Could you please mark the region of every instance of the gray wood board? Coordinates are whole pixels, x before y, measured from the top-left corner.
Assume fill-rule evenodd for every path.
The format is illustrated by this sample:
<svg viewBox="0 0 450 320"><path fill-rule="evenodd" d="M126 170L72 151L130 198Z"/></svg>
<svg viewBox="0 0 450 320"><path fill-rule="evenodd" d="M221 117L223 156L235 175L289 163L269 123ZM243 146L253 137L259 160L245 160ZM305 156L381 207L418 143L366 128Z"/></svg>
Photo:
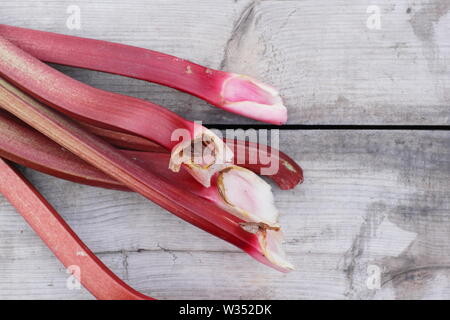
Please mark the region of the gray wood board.
<svg viewBox="0 0 450 320"><path fill-rule="evenodd" d="M153 49L182 57L208 66L251 75L272 84L280 89L289 109L290 124L345 124L448 125L450 111L450 25L450 0L380 0L375 2L367 0L308 0L288 1L176 0L166 1L158 0L100 1L2 0L0 6L2 14L1 23L113 41ZM233 123L246 124L256 122L220 111L197 99L170 89L135 80L81 70L62 68L69 75L97 87L147 99L168 107L190 119L219 124ZM81 30L69 30L66 26L68 5L78 5L81 10ZM367 12L368 7L375 4L380 8L380 29L368 29L367 22L372 13Z"/></svg>
<svg viewBox="0 0 450 320"><path fill-rule="evenodd" d="M286 276L259 264L235 248L189 225L136 194L106 190L73 184L26 169L25 173L88 245L108 266L133 287L160 299L229 299L233 298L264 299L312 299L431 298L450 299L449 269L450 210L450 131L295 131L280 132L281 148L301 164L305 171L305 183L291 191L274 190L285 228L287 252L298 269ZM61 299L92 298L85 290L70 290L66 288L67 274L61 265L4 198L0 198L0 299L31 298L50 298ZM381 289L374 290L367 286L368 266L382 270Z"/></svg>

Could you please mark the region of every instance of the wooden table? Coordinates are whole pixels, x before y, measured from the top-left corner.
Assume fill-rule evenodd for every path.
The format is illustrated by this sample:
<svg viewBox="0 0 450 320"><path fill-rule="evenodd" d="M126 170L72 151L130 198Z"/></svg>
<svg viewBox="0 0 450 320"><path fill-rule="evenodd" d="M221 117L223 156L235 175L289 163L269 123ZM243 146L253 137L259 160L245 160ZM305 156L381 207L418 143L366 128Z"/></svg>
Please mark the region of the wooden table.
<svg viewBox="0 0 450 320"><path fill-rule="evenodd" d="M274 190L285 228L287 252L298 269L286 276L259 264L232 246L201 231L166 212L138 195L76 185L26 169L25 173L82 238L109 267L135 288L160 299L297 299L450 298L450 33L450 0L377 0L300 0L296 1L166 0L89 1L85 0L1 0L1 23L119 42L166 52L212 67L251 75L280 88L289 109L290 123L280 131L281 148L301 164L305 172L305 183L291 191ZM0 299L92 299L85 289L69 290L66 285L68 273L4 198L0 198ZM174 90L126 78L64 67L56 67L66 73L93 86L150 100L168 107L186 117L222 129L231 124L257 128L262 124L212 108L202 101ZM66 25L69 5L77 5L81 11L81 29L70 30Z"/></svg>

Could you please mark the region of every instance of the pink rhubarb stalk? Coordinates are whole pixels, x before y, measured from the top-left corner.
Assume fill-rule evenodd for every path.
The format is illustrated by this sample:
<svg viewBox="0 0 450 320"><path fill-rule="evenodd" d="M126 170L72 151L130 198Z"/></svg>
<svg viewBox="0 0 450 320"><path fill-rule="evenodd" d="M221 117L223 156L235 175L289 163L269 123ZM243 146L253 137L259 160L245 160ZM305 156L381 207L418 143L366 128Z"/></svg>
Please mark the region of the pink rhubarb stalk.
<svg viewBox="0 0 450 320"><path fill-rule="evenodd" d="M218 207L245 221L240 224L246 230L256 234L265 248L271 247L271 251L265 251L266 256L272 261L276 261L287 269L294 269L293 265L288 261L282 247L284 237L278 222L279 213L276 207L271 187L254 173L246 169L235 166L229 167L214 175L212 187L206 188L196 183L188 173L183 171L177 174L165 169L170 160L169 155L161 153L152 153L127 151L126 154L144 168L154 170L168 181L177 181L178 186L214 203Z"/></svg>
<svg viewBox="0 0 450 320"><path fill-rule="evenodd" d="M178 173L174 173L166 169L171 157L167 154L161 153L153 153L130 151L123 152L141 166L149 170L153 170L169 181L177 181L178 186L214 203L228 212L238 217L247 222L262 223L278 229L278 219L279 213L275 206L271 186L254 173L244 168L236 166L229 167L217 173L213 178L213 182L211 187L207 188L196 183L186 171L182 171Z"/></svg>
<svg viewBox="0 0 450 320"><path fill-rule="evenodd" d="M230 167L218 173L213 179L213 186L206 188L200 185L184 169L179 173L174 173L166 168L170 160L170 155L166 153L154 153L123 150L121 153L145 169L155 172L168 181L176 181L179 188L195 194L213 203L217 206L247 222L254 226L263 225L272 232L280 229L278 225L278 212L275 206L271 187L252 172L239 167ZM122 190L128 190L125 186L105 174L64 149L54 142L38 132L0 110L0 156L42 172L75 182L96 186ZM286 259L281 247L277 251L277 260Z"/></svg>
<svg viewBox="0 0 450 320"><path fill-rule="evenodd" d="M287 120L287 111L277 90L250 77L211 69L179 58L154 51L126 45L47 32L32 30L4 25L0 25L0 34L27 52L43 61L111 73L153 82L180 90L198 97L222 109L257 120L275 124L284 124Z"/></svg>
<svg viewBox="0 0 450 320"><path fill-rule="evenodd" d="M281 234L278 229L264 224L248 222L189 192L167 181L151 171L145 169L123 155L111 146L84 130L78 125L36 101L19 90L4 80L0 80L0 106L43 134L92 165L96 167L134 191L141 194L162 207L188 222L237 246L259 261L281 271L289 271L292 267L280 253L281 244L280 239Z"/></svg>
<svg viewBox="0 0 450 320"><path fill-rule="evenodd" d="M299 184L303 182L303 170L295 161L286 154L276 149L262 144L233 139L224 139L224 141L234 154L233 164L249 169L257 174L267 176L271 179L283 190L293 189ZM89 131L102 138L106 141L114 145L125 149L137 151L159 152L160 153L164 152L164 148L146 139L117 131L109 130L82 123ZM278 170L264 170L272 168L270 166L275 166Z"/></svg>
<svg viewBox="0 0 450 320"><path fill-rule="evenodd" d="M44 173L60 178L78 183L111 189L128 191L128 189L120 183L74 155L40 133L4 111L0 109L0 156L17 163ZM125 156L136 161L145 167L151 167L156 160L160 163L155 167L167 175L167 165L170 158L170 154L161 155L161 148L150 142L142 141L137 136L140 147L151 152L135 152L128 150L121 151ZM281 167L274 175L267 176L284 189L289 189L295 187L301 178L289 170L286 174ZM280 152L280 165L291 168L298 167L298 172L302 171L294 161ZM245 167L258 174L265 165L244 164ZM172 176L172 180L181 180L182 177ZM258 145L254 144L255 149L249 149L250 152L257 149ZM187 172L182 169L182 176L186 176ZM288 166L283 165L284 161L289 161ZM123 133L117 133L121 138ZM131 140L135 140L133 136Z"/></svg>
<svg viewBox="0 0 450 320"><path fill-rule="evenodd" d="M171 151L173 156L170 167L174 171L178 171L183 163L192 175L201 183L206 186L210 185L211 177L218 171L228 166L233 157L233 153L214 133L200 125L186 120L172 112L162 107L143 100L94 88L73 79L48 66L22 50L0 36L0 73L9 81L40 101L72 117L102 127L118 129L141 136L155 142ZM192 157L190 153L191 145L206 143L211 150L210 155L206 160L201 156Z"/></svg>
<svg viewBox="0 0 450 320"><path fill-rule="evenodd" d="M239 156L234 157L234 164L241 166L254 172L261 175L266 175L271 179L283 190L287 190L295 188L297 185L303 183L304 180L302 168L290 157L286 154L274 148L272 148L262 144L239 140L231 140L225 139L224 141L233 152ZM266 170L270 173L266 173L265 168L270 168L273 164L279 169L274 172L271 170Z"/></svg>
<svg viewBox="0 0 450 320"><path fill-rule="evenodd" d="M67 268L71 266L77 266L81 273L73 272L82 285L98 299L109 300L150 300L153 299L140 293L130 287L120 279L100 261L90 249L85 245L57 212L29 182L16 170L9 166L5 161L0 158L0 191L11 203L62 263Z"/></svg>
<svg viewBox="0 0 450 320"><path fill-rule="evenodd" d="M101 171L87 163L34 129L28 126L23 122L0 109L0 156L11 161L44 173L60 178L74 182L94 186L118 190L128 190L125 186Z"/></svg>
<svg viewBox="0 0 450 320"><path fill-rule="evenodd" d="M117 131L101 128L89 124L83 123L79 123L89 131L97 136L102 137L106 141L115 146L126 149L143 151L156 152L168 152L165 148L147 139L137 136Z"/></svg>

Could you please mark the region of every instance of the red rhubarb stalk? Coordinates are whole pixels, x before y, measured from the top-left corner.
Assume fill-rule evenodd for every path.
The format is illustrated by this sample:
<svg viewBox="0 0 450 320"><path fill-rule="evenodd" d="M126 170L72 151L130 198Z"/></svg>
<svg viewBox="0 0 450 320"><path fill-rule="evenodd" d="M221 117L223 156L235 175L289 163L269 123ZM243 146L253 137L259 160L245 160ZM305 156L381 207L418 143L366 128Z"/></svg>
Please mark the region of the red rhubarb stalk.
<svg viewBox="0 0 450 320"><path fill-rule="evenodd" d="M272 148L262 144L234 139L232 140L224 139L225 142L232 151L237 155L233 160L235 164L243 167L261 175L266 175L271 179L283 190L287 190L295 188L297 185L303 183L304 180L302 168L291 158L286 154L274 148ZM268 170L268 174L265 173L264 169L273 165L277 166L278 170Z"/></svg>
<svg viewBox="0 0 450 320"><path fill-rule="evenodd" d="M12 204L66 268L75 267L80 271L73 274L86 289L98 299L107 300L151 300L151 298L140 293L130 287L120 279L100 261L90 249L82 242L71 228L48 202L44 198L19 172L8 165L5 161L0 158L0 191Z"/></svg>
<svg viewBox="0 0 450 320"><path fill-rule="evenodd" d="M74 182L94 186L120 190L129 190L114 179L84 161L26 124L2 110L0 110L0 156L11 161L44 173L60 178Z"/></svg>
<svg viewBox="0 0 450 320"><path fill-rule="evenodd" d="M284 124L287 119L287 111L278 92L273 88L256 80L246 76L211 69L179 58L154 51L120 44L21 28L4 25L0 25L0 34L40 60L59 64L111 73L153 82L180 90L198 97L218 107L231 112L257 120L275 124Z"/></svg>
<svg viewBox="0 0 450 320"><path fill-rule="evenodd" d="M74 155L40 133L4 111L0 109L0 156L17 163L44 173L60 178L78 183L111 189L127 191L128 189L120 183ZM135 159L140 165L150 168L155 160L161 162L157 166L161 172L168 174L167 166L170 155L160 156L161 148L148 140L133 136L129 140L126 134L127 141L136 141L140 145L126 143L126 147L136 146L150 152L134 152L130 150L122 150L121 152L130 159ZM301 168L284 153L270 153L272 161L279 161L280 168L275 174L267 176L278 184L281 189L291 189L303 180ZM251 159L249 152L258 153L259 145L246 142L236 141L236 147L242 148L246 145L246 150L238 150L238 152L247 152L246 163L242 166L258 174L265 165L261 164L252 164L247 160ZM110 131L115 135L122 137L123 133ZM170 178L181 181L174 175ZM182 170L184 177L187 171ZM296 173L292 172L292 168L296 169ZM235 147L227 142L232 149ZM97 132L96 128L90 132ZM278 160L274 156L279 155Z"/></svg>
<svg viewBox="0 0 450 320"><path fill-rule="evenodd" d="M0 79L0 106L76 155L122 183L130 189L141 194L162 207L188 222L204 230L237 246L259 261L281 271L287 271L293 267L285 260L280 251L280 232L263 224L253 224L239 218L219 208L215 205L167 181L151 171L143 168L131 160L124 156L111 146L93 135L88 133L75 123L36 101L5 81Z"/></svg>
<svg viewBox="0 0 450 320"><path fill-rule="evenodd" d="M257 174L267 176L271 179L283 190L293 189L299 184L303 182L303 170L295 161L286 154L276 149L262 144L234 139L224 139L224 141L233 152L235 156L233 159L233 164L249 169ZM129 150L155 152L161 153L165 150L160 146L146 139L116 131L99 128L88 124L82 124L91 132L112 144ZM269 168L274 165L278 170L271 170L267 173L263 168Z"/></svg>
<svg viewBox="0 0 450 320"><path fill-rule="evenodd" d="M275 206L271 187L254 173L241 167L234 166L229 167L221 171L214 176L212 186L207 188L199 184L185 171L174 173L166 169L171 157L167 154L130 151L126 151L126 155L148 170L153 170L165 178L170 181L177 181L178 185L183 189L194 193L214 203L218 206L247 222L263 223L269 226L279 229L278 222L278 211Z"/></svg>
<svg viewBox="0 0 450 320"><path fill-rule="evenodd" d="M117 131L101 128L89 124L83 123L79 123L89 131L97 136L102 137L106 141L113 145L126 149L143 151L156 152L168 152L165 148L147 139L137 136Z"/></svg>
<svg viewBox="0 0 450 320"><path fill-rule="evenodd" d="M233 157L232 152L226 146L214 133L200 125L186 120L172 112L162 107L143 100L93 88L67 76L52 68L22 50L0 36L0 72L4 77L29 94L48 105L70 116L95 125L122 130L138 135L153 141L171 151L173 156L170 167L174 171L178 171L183 163L191 174L201 183L206 186L210 185L211 177L218 171L228 166ZM202 156L192 157L190 152L192 144L200 144L206 141L211 151L206 161Z"/></svg>
<svg viewBox="0 0 450 320"><path fill-rule="evenodd" d="M166 168L170 160L170 155L166 153L159 153L139 152L125 150L121 151L127 158L131 159L143 168L157 173L168 181L177 181L177 186L197 195L245 221L258 224L262 223L275 230L279 230L278 221L278 212L275 206L270 186L259 178L254 173L239 167L230 167L213 177L213 185L207 189L199 184L184 170L175 174ZM127 190L126 187L107 176L97 169L62 148L51 140L0 110L0 155L18 163L52 175L80 183L122 190ZM278 255L283 255L281 247L278 251Z"/></svg>

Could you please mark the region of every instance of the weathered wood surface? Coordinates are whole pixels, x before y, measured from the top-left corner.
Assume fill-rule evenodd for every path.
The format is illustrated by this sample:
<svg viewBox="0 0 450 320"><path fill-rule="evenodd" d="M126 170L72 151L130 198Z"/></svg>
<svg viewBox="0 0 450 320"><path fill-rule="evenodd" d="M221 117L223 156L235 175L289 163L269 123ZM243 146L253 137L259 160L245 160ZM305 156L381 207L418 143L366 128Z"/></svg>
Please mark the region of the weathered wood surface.
<svg viewBox="0 0 450 320"><path fill-rule="evenodd" d="M108 40L164 51L208 66L252 75L279 87L290 109L290 124L412 124L449 125L450 87L450 25L450 0L380 0L375 2L366 0L241 1L223 0L158 0L100 1L2 0L0 6L2 16L0 22L14 25ZM149 99L168 107L191 119L215 123L256 123L214 109L199 100L166 88L113 76L63 68L70 75L98 87ZM81 10L81 30L70 30L65 26L68 15L65 11L69 5L78 5ZM381 29L370 29L366 24L371 15L366 9L375 3L380 11Z"/></svg>
<svg viewBox="0 0 450 320"><path fill-rule="evenodd" d="M67 220L84 241L116 272L131 285L157 298L209 298L294 299L331 298L450 298L449 274L450 262L450 218L448 214L450 207L450 132L368 131L282 131L280 137L283 148L303 165L307 181L292 191L275 190L278 207L283 214L282 223L286 226L287 250L298 269L287 275L279 274L256 262L219 239L214 238L171 215L137 195L81 186L26 170L26 174ZM66 288L67 275L61 265L3 198L0 203L0 298L91 298L84 290L71 291ZM377 265L383 272L380 291L367 288L367 267Z"/></svg>
<svg viewBox="0 0 450 320"><path fill-rule="evenodd" d="M120 276L134 287L158 298L247 298L251 299L374 298L450 298L450 215L450 131L339 131L281 131L281 149L296 158L305 170L306 183L292 191L275 190L278 206L283 214L282 222L286 226L287 250L298 270L286 275L267 269L225 243L183 222L137 195L75 185L28 170L26 174L67 220L84 241ZM288 104L291 124L400 124L449 125L450 103L450 17L448 0L408 1L375 1L381 10L381 30L367 29L367 8L373 1L317 0L280 1L182 0L77 1L25 0L1 0L1 23L114 41L163 51L213 67L250 74L280 88ZM0 299L28 298L91 299L85 290L67 290L65 270L6 201L0 197ZM219 124L255 123L211 108L197 99L170 89L126 78L58 66L66 73L94 86L151 100L169 107L190 119ZM67 30L68 5L79 5L82 11L82 30ZM366 286L368 266L382 269L381 289L373 290Z"/></svg>

